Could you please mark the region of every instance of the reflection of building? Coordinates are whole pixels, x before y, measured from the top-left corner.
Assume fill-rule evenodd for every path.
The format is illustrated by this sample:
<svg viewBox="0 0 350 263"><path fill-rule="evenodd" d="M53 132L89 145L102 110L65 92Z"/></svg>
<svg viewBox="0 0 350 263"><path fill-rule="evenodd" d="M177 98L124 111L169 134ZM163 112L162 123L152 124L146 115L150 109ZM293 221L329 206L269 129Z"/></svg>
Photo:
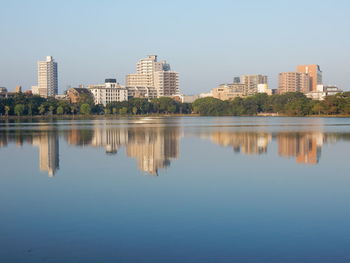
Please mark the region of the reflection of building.
<svg viewBox="0 0 350 263"><path fill-rule="evenodd" d="M323 143L323 134L313 133L280 133L277 135L278 143L278 152L280 156L287 157L296 157L296 161L299 163L318 164L321 153L321 147Z"/></svg>
<svg viewBox="0 0 350 263"><path fill-rule="evenodd" d="M128 132L126 128L107 128L103 129L99 128L95 128L93 136L91 141L91 145L95 147L105 147L106 153L110 154L114 154L117 153L119 147L128 143Z"/></svg>
<svg viewBox="0 0 350 263"><path fill-rule="evenodd" d="M59 167L59 139L57 134L50 132L46 132L38 136L33 138L33 144L39 147L39 156L40 170L48 172L48 173L50 177L54 175L56 171Z"/></svg>
<svg viewBox="0 0 350 263"><path fill-rule="evenodd" d="M158 175L158 168L164 168L170 165L170 160L173 159L178 158L179 152L179 128L171 128L159 127L157 128L137 128L129 130L129 141L127 145L127 156L135 158L139 161L138 162L139 169L148 173Z"/></svg>
<svg viewBox="0 0 350 263"><path fill-rule="evenodd" d="M232 146L235 152L240 152L246 154L259 154L266 153L268 144L271 139L271 134L262 132L215 132L211 134L211 140L216 143L223 146Z"/></svg>
<svg viewBox="0 0 350 263"><path fill-rule="evenodd" d="M118 128L112 127L102 127L97 125L95 128L87 130L83 129L71 129L68 133L66 137L69 144L82 145L89 145L95 147L104 147L107 154L116 154L120 147L125 146L126 150L128 156L137 159L139 169L151 174L157 174L159 169L169 166L171 159L177 158L179 153L179 139L180 135L179 128L155 127L156 128L150 127L126 128L122 127Z"/></svg>

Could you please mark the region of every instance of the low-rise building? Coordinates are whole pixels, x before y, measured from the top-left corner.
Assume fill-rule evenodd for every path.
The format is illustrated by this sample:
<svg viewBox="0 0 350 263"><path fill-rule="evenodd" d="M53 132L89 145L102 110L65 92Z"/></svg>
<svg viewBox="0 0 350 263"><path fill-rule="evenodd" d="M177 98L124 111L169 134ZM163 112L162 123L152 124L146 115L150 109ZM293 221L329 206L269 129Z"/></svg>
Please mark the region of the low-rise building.
<svg viewBox="0 0 350 263"><path fill-rule="evenodd" d="M212 89L212 96L215 98L223 100L228 100L233 99L237 97L243 97L247 96L247 88L246 84L236 83L233 83L229 84L223 84L219 85L219 87Z"/></svg>
<svg viewBox="0 0 350 263"><path fill-rule="evenodd" d="M272 95L273 93L272 89L269 89L268 84L258 84L257 88L257 92L260 93L266 93L268 95Z"/></svg>
<svg viewBox="0 0 350 263"><path fill-rule="evenodd" d="M88 85L88 88L91 92L94 98L94 103L97 104L101 104L105 106L110 103L112 102L116 102L127 101L128 99L128 91L125 87L121 86L117 83L116 79L106 79L104 84L94 85Z"/></svg>
<svg viewBox="0 0 350 263"><path fill-rule="evenodd" d="M92 96L92 94L90 90L86 88L69 88L67 92L67 97L70 101L72 103L79 103L82 97L85 96Z"/></svg>
<svg viewBox="0 0 350 263"><path fill-rule="evenodd" d="M316 91L309 92L305 94L308 98L310 98L314 100L325 100L323 99L327 96L333 96L339 93L340 93L344 92L336 86L334 85L324 86L326 85L317 85L316 90Z"/></svg>
<svg viewBox="0 0 350 263"><path fill-rule="evenodd" d="M200 98L200 95L190 95L178 94L180 95L175 95L170 97L177 101L183 103L193 103L195 100Z"/></svg>

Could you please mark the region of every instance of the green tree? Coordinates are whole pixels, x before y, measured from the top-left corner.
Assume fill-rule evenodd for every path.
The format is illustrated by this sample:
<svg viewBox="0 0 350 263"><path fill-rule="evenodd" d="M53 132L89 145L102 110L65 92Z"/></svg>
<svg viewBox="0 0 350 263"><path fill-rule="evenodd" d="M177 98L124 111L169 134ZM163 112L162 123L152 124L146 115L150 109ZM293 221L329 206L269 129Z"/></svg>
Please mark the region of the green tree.
<svg viewBox="0 0 350 263"><path fill-rule="evenodd" d="M8 116L11 108L9 108L11 107L7 105L4 107L5 111L5 115Z"/></svg>
<svg viewBox="0 0 350 263"><path fill-rule="evenodd" d="M62 115L64 113L64 109L63 106L58 106L56 110L56 112L58 115Z"/></svg>
<svg viewBox="0 0 350 263"><path fill-rule="evenodd" d="M52 116L53 113L55 108L52 104L50 107L49 105L49 111Z"/></svg>
<svg viewBox="0 0 350 263"><path fill-rule="evenodd" d="M19 116L23 115L25 108L26 107L22 104L19 104L15 105L14 109L14 113L18 116Z"/></svg>
<svg viewBox="0 0 350 263"><path fill-rule="evenodd" d="M46 111L46 108L44 104L42 104L38 107L39 113L39 114L43 115Z"/></svg>
<svg viewBox="0 0 350 263"><path fill-rule="evenodd" d="M85 103L81 105L80 108L80 113L84 115L89 115L91 112L91 108L89 104Z"/></svg>
<svg viewBox="0 0 350 263"><path fill-rule="evenodd" d="M122 107L119 111L119 113L123 115L127 114L128 110L126 107Z"/></svg>

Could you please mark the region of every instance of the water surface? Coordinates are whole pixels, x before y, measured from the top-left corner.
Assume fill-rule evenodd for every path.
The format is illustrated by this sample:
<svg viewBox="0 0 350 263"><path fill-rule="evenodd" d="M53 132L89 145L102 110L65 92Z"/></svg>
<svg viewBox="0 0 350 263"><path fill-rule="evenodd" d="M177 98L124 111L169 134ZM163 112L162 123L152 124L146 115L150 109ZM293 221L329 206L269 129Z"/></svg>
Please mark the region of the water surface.
<svg viewBox="0 0 350 263"><path fill-rule="evenodd" d="M350 262L350 193L349 188L350 118L287 118L199 117L175 118L128 118L116 120L44 121L0 122L0 208L0 262Z"/></svg>

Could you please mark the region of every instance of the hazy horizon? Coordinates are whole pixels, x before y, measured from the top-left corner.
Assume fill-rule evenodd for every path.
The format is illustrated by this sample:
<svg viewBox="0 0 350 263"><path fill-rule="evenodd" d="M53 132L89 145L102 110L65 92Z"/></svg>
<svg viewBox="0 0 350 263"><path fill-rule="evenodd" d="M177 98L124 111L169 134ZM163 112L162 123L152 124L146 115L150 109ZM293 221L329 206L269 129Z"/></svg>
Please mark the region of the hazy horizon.
<svg viewBox="0 0 350 263"><path fill-rule="evenodd" d="M256 0L240 2L220 1L213 3L195 1L190 3L185 1L170 2L158 1L133 1L132 3L108 1L64 1L57 2L37 1L2 1L2 19L0 30L2 51L0 55L0 85L12 90L19 84L25 89L37 84L37 62L50 54L58 62L59 78L59 93L63 92L68 85L91 84L103 83L105 78L116 77L121 84L125 84L125 75L136 71L136 62L150 54L157 54L160 60L167 60L173 70L180 73L180 91L186 94L207 92L221 83L232 82L233 77L245 74L268 74L270 88L277 88L277 76L279 72L295 71L298 64L319 64L322 70L325 84L334 84L344 90L350 90L347 84L350 80L347 70L347 65L350 58L347 48L350 43L350 38L346 32L350 25L347 14L350 9L350 3L346 1L275 1L261 2Z"/></svg>

